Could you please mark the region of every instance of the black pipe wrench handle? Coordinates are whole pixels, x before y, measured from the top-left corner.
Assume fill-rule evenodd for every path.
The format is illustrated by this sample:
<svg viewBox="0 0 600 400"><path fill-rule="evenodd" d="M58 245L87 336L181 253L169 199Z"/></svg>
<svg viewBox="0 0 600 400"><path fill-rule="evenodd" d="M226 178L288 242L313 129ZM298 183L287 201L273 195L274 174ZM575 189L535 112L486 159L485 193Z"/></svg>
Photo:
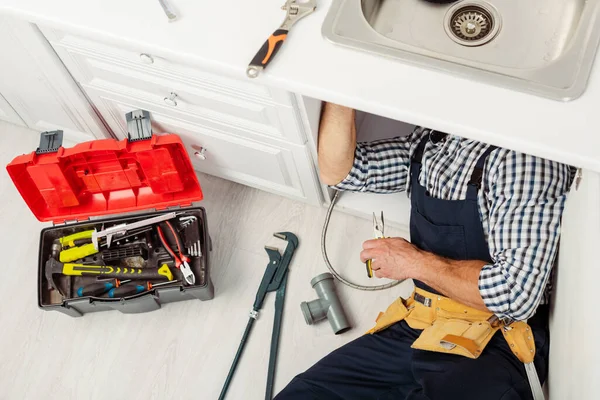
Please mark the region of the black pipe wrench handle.
<svg viewBox="0 0 600 400"><path fill-rule="evenodd" d="M256 311L260 310L264 301L266 294L270 291L269 288L273 280L273 278L277 272L281 264L281 256L277 248L265 247L266 252L269 256L269 262L267 266L258 290L256 296L253 308Z"/></svg>

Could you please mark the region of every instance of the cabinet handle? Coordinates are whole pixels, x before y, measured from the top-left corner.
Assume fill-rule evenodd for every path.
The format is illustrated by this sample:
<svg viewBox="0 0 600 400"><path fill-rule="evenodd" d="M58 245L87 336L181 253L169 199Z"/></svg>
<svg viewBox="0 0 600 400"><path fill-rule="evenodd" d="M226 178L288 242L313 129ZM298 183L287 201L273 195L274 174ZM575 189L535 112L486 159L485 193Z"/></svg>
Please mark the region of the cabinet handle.
<svg viewBox="0 0 600 400"><path fill-rule="evenodd" d="M168 105L175 107L178 104L176 100L174 100L178 97L176 93L175 92L171 92L169 96L164 98L164 102Z"/></svg>
<svg viewBox="0 0 600 400"><path fill-rule="evenodd" d="M140 57L141 61L146 64L153 64L154 62L154 60L152 56L148 54L144 53L141 53L139 57Z"/></svg>
<svg viewBox="0 0 600 400"><path fill-rule="evenodd" d="M199 150L194 153L195 157L196 157L202 160L206 160L207 156L206 155L206 148L202 147L200 147Z"/></svg>

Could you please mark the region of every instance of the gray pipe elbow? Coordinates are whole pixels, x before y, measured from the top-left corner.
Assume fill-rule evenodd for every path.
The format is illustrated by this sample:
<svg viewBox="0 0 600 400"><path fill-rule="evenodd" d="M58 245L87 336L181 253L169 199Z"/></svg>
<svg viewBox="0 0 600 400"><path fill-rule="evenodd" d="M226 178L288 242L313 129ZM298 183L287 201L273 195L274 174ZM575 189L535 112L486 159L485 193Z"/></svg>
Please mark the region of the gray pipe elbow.
<svg viewBox="0 0 600 400"><path fill-rule="evenodd" d="M311 281L311 285L317 293L318 298L308 302L302 302L301 307L306 323L310 325L327 318L335 334L340 334L345 332L351 328L341 303L338 297L334 284L334 277L329 273L324 273L314 277Z"/></svg>

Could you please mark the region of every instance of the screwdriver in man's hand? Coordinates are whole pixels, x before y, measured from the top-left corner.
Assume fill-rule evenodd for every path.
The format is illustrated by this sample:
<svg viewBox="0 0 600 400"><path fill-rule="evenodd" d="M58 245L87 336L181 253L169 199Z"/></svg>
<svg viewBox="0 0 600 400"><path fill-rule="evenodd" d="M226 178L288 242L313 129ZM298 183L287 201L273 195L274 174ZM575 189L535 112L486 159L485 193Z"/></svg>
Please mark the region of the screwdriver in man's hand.
<svg viewBox="0 0 600 400"><path fill-rule="evenodd" d="M113 298L119 298L134 295L142 292L151 290L153 288L182 282L179 280L173 280L171 281L154 284L147 282L143 284L130 284L117 287L113 288L108 291L108 297Z"/></svg>
<svg viewBox="0 0 600 400"><path fill-rule="evenodd" d="M105 281L91 284L78 288L77 293L78 297L91 296L98 296L103 294L126 283L131 282L131 280L110 279L110 280Z"/></svg>

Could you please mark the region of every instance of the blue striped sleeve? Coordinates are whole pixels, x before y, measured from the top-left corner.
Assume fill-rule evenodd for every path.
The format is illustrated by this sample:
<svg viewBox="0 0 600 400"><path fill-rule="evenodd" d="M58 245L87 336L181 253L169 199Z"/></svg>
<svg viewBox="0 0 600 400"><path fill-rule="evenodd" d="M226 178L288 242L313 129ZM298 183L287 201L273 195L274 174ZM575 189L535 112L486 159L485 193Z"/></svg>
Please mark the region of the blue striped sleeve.
<svg viewBox="0 0 600 400"><path fill-rule="evenodd" d="M417 127L410 135L369 142L359 142L356 146L353 166L347 177L343 181L332 187L339 190L348 191L378 193L390 193L404 191L407 187L411 153L413 146L422 136L423 129Z"/></svg>
<svg viewBox="0 0 600 400"><path fill-rule="evenodd" d="M489 213L488 243L493 264L487 265L481 270L479 278L479 289L483 300L488 309L501 318L516 320L525 320L533 316L543 296L557 252L560 230L560 220L571 181L571 168L567 165L520 153L509 151L503 159L489 171L488 179L489 185L488 201Z"/></svg>

